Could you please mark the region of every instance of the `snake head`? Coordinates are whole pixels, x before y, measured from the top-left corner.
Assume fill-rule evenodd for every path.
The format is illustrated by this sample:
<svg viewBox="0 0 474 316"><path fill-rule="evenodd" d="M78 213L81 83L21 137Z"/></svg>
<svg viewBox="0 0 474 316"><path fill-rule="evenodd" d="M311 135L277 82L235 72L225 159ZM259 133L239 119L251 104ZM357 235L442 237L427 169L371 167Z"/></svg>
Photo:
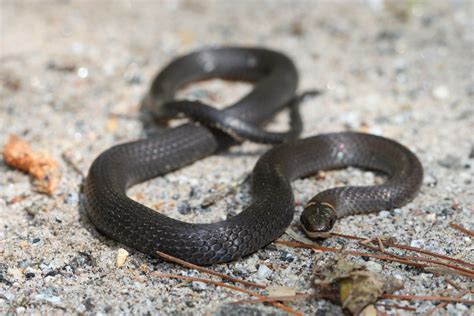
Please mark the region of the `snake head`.
<svg viewBox="0 0 474 316"><path fill-rule="evenodd" d="M315 202L311 202L306 205L301 215L300 220L304 230L307 235L311 238L326 237L327 234L333 227L337 218L337 216L334 208L330 203L319 202Z"/></svg>

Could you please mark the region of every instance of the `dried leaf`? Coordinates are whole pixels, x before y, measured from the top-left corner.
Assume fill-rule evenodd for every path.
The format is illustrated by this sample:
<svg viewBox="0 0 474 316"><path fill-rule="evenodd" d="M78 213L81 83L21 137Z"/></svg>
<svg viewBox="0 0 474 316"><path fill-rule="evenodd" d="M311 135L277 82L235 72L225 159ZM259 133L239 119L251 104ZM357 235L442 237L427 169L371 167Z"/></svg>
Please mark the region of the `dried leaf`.
<svg viewBox="0 0 474 316"><path fill-rule="evenodd" d="M46 153L33 152L30 146L27 142L15 135L11 135L3 148L3 157L6 164L12 167L28 173L35 179L34 184L37 191L51 195L58 185L60 177L57 162L54 160Z"/></svg>
<svg viewBox="0 0 474 316"><path fill-rule="evenodd" d="M354 263L344 258L338 258L317 272L317 276L314 281L319 297L328 299L339 304L345 309L356 315L360 314L368 305L376 302L384 293L391 292L399 289L403 286L399 280L369 271L365 266ZM367 315L371 315L369 310L367 310Z"/></svg>

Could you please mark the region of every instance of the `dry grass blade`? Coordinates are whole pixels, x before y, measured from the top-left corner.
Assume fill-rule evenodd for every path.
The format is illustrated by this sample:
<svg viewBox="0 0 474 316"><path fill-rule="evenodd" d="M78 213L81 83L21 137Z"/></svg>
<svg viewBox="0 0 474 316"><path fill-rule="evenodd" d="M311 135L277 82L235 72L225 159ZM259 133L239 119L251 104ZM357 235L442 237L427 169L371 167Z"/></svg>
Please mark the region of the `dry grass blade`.
<svg viewBox="0 0 474 316"><path fill-rule="evenodd" d="M292 301L311 298L315 297L312 294L300 293L292 296L286 296L266 297L261 298L246 300L237 301L230 303L233 304L251 304L267 302L286 301Z"/></svg>
<svg viewBox="0 0 474 316"><path fill-rule="evenodd" d="M374 239L371 240L367 238L337 233L331 233L332 236L362 241L366 244L365 242L370 241L374 241L381 242L383 246L412 251L435 257L456 263L473 268L474 268L474 264L469 262L464 261L459 259L443 255L433 252L421 248L415 247L394 243L395 242L381 240L380 238Z"/></svg>
<svg viewBox="0 0 474 316"><path fill-rule="evenodd" d="M464 275L474 277L474 271L457 266L437 260L415 256L402 256L398 255L385 251L382 252L387 255L401 260L420 261L438 265L441 265L453 270L464 272L463 276ZM364 243L358 243L362 246L370 249L372 250L379 251L383 251L378 248Z"/></svg>
<svg viewBox="0 0 474 316"><path fill-rule="evenodd" d="M368 257L376 258L377 259L387 261L397 262L411 266L422 268L430 267L427 264L419 263L412 260L413 257L406 257L395 255L380 255L371 253L354 251L352 250L346 250L337 248L327 247L311 244L307 244L298 242L294 242L281 240L276 240L275 243L282 244L293 247L312 249L321 251L332 252L337 252L355 256ZM474 271L469 270L465 269L455 266L450 266L451 273L466 276L474 279Z"/></svg>
<svg viewBox="0 0 474 316"><path fill-rule="evenodd" d="M445 301L439 304L435 307L423 315L424 316L429 316L433 315L436 312L440 310L446 306L450 303L449 301ZM454 298L461 299L462 299L463 296L469 293L469 291L466 291L464 292Z"/></svg>
<svg viewBox="0 0 474 316"><path fill-rule="evenodd" d="M462 227L462 226L455 223L450 223L449 225L450 227L459 231L472 237L474 237L474 231L472 231L466 228Z"/></svg>
<svg viewBox="0 0 474 316"><path fill-rule="evenodd" d="M349 255L365 257L370 257L382 260L389 261L393 261L417 267L421 267L422 268L427 265L414 262L407 260L398 259L393 257L374 254L372 253L361 252L348 250L342 250L342 252ZM282 244L293 247L307 248L321 251L334 252L341 252L341 249L336 248L319 246L311 244L306 244L297 242L293 242L281 240L276 240L275 243Z"/></svg>
<svg viewBox="0 0 474 316"><path fill-rule="evenodd" d="M261 299L266 297L255 292L242 288L233 285L227 284L222 282L209 279L194 277L184 276L175 274L159 273L151 273L154 275L165 278L170 278L181 279L189 281L194 281L201 282L227 288L236 291L244 293ZM292 315L302 316L302 313L296 311L290 307L281 303L277 302L268 302L278 308Z"/></svg>
<svg viewBox="0 0 474 316"><path fill-rule="evenodd" d="M268 286L252 282L233 277L226 274L222 273L200 266L190 263L186 261L167 254L159 251L156 251L158 255L166 260L176 263L189 268L197 270L201 272L209 274L223 278L233 282L238 283L249 286L265 289Z"/></svg>
<svg viewBox="0 0 474 316"><path fill-rule="evenodd" d="M474 302L473 300L463 299L459 297L438 296L434 295L403 295L389 294L385 294L384 293L383 298L388 299L409 300L416 300L431 301L454 302L472 305Z"/></svg>

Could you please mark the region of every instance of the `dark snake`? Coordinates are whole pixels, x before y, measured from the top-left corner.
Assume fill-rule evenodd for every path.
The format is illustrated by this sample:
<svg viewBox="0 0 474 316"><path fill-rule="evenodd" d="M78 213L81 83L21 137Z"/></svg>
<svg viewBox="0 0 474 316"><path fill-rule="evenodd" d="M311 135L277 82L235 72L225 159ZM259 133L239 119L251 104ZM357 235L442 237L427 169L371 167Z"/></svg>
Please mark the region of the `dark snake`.
<svg viewBox="0 0 474 316"><path fill-rule="evenodd" d="M281 236L292 221L294 214L294 198L290 182L318 171L352 166L379 171L387 175L387 180L382 185L338 187L321 192L307 203L301 217L304 230L311 236L331 229L336 219L349 215L399 207L410 201L417 194L424 174L420 162L410 150L396 142L379 136L352 132L325 134L293 141L301 129L297 106L302 98L295 96L298 79L296 68L289 58L279 53L264 49L231 47L206 49L176 59L161 71L152 84L147 102L155 117L170 117L180 114L193 118L190 122L174 128L165 129L161 134L144 139L115 146L100 154L93 163L84 184L85 205L90 219L99 232L130 247L153 256L160 251L196 264L205 265L234 260L254 252ZM129 198L125 190L133 185L178 169L236 143L235 139L273 143L286 142L265 153L257 162L251 175L252 203L237 215L220 222L205 224L187 223L165 216ZM220 111L214 109L199 101L174 100L176 90L189 83L210 78L220 78L254 82L253 89L235 104ZM288 132L278 133L266 132L260 127L286 106L291 108L292 127Z"/></svg>

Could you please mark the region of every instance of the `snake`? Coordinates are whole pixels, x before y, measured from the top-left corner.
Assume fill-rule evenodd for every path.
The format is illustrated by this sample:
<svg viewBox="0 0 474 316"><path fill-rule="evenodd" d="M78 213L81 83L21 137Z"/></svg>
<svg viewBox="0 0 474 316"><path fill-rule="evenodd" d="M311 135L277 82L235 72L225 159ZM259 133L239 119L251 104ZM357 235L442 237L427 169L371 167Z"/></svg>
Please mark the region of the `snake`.
<svg viewBox="0 0 474 316"><path fill-rule="evenodd" d="M322 134L303 139L295 139L301 130L301 120L297 108L304 95L296 96L298 73L291 59L279 52L263 48L225 47L214 47L196 51L172 60L155 78L144 103L153 117L160 118L182 114L190 120L176 127L164 129L161 133L142 139L113 146L102 153L93 161L83 185L83 193L86 211L91 222L101 234L148 255L156 256L158 251L198 265L208 265L236 260L255 252L281 236L292 222L295 211L295 199L290 182L322 170L338 169L352 166L381 172L387 175L386 181L380 185L335 187L319 193L305 205L300 220L305 232L310 236L329 231L337 219L348 215L369 213L402 206L413 199L421 185L424 170L416 155L398 142L379 136L354 132ZM125 190L136 184L171 172L248 139L262 143L278 144L259 158L251 174L250 181L252 202L238 214L222 221L211 223L189 223L166 216L128 197ZM248 81L254 84L252 90L226 109L217 110L201 101L175 98L177 91L187 84L211 78ZM277 113L286 108L290 109L291 123L288 132L268 132L262 127Z"/></svg>

